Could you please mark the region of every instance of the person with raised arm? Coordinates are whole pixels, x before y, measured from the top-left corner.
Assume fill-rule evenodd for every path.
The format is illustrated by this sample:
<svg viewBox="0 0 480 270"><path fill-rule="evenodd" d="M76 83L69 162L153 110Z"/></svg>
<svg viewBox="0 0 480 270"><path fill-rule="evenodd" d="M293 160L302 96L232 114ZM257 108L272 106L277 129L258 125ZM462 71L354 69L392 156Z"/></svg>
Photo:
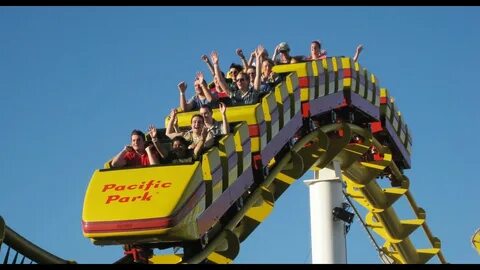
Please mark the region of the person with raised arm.
<svg viewBox="0 0 480 270"><path fill-rule="evenodd" d="M156 151L153 151L153 145L149 145L148 147L145 147L145 135L142 131L134 129L131 133L131 144L124 147L122 151L115 156L110 163L111 167L115 168L126 167L134 167L154 165L159 164L158 155L157 157Z"/></svg>
<svg viewBox="0 0 480 270"><path fill-rule="evenodd" d="M243 67L243 71L246 71L249 65L243 53L243 50L241 48L237 48L236 51L236 53L239 57L242 63Z"/></svg>
<svg viewBox="0 0 480 270"><path fill-rule="evenodd" d="M185 163L190 163L198 159L201 150L203 145L199 144L198 143L194 149L188 149L188 142L181 136L177 136L172 139L171 144L171 151L167 151L162 145L159 141L157 137L157 128L153 125L149 125L149 133L152 139L154 145L161 157L163 163L172 163L176 164Z"/></svg>
<svg viewBox="0 0 480 270"><path fill-rule="evenodd" d="M327 53L326 50L322 50L321 47L321 43L319 40L315 40L311 42L310 47L310 56L306 57L305 59L306 61L315 60L319 60L324 59L327 57Z"/></svg>
<svg viewBox="0 0 480 270"><path fill-rule="evenodd" d="M199 143L206 148L210 148L214 143L214 136L212 132L208 132L205 127L204 122L204 118L200 114L196 114L191 117L191 129L185 132L176 132L174 129L174 123L177 117L177 113L178 113L176 109L172 109L168 123L166 129L166 135L171 139L177 136L183 136L187 141L189 143L188 148L193 150Z"/></svg>
<svg viewBox="0 0 480 270"><path fill-rule="evenodd" d="M230 88L226 83L225 79L219 75L220 73L218 53L214 50L211 54L211 58L214 66L215 72L215 76L219 77L218 80L221 86L227 93L230 97L233 105L245 105L254 104L258 102L259 98L259 93L258 88L250 87L249 76L243 72L241 72L236 76L235 81L237 90ZM259 71L259 67L257 67L257 72L259 78ZM257 60L259 55L257 53Z"/></svg>
<svg viewBox="0 0 480 270"><path fill-rule="evenodd" d="M201 105L207 104L216 105L217 96L212 94L208 88L206 81L204 80L204 76L202 72L197 72L194 83L195 90L195 94L187 103L185 96L185 92L187 88L187 84L183 81L178 84L178 88L180 96L180 108L185 112L191 111L199 109Z"/></svg>
<svg viewBox="0 0 480 270"><path fill-rule="evenodd" d="M363 49L363 45L361 44L359 44L356 49L355 54L353 58L354 63L355 62L358 62L358 58L360 54Z"/></svg>
<svg viewBox="0 0 480 270"><path fill-rule="evenodd" d="M287 42L281 42L276 46L272 59L273 60L275 65L280 64L289 64L296 63L300 62L299 57L295 57L290 55L290 48Z"/></svg>
<svg viewBox="0 0 480 270"><path fill-rule="evenodd" d="M212 132L214 136L218 136L227 134L229 132L228 127L228 123L226 113L226 105L223 103L219 103L219 110L221 114L222 118L222 122L221 123L217 121L213 118L213 111L211 107L207 105L203 105L200 109L199 114L203 116L205 122L205 126L207 130L207 131Z"/></svg>

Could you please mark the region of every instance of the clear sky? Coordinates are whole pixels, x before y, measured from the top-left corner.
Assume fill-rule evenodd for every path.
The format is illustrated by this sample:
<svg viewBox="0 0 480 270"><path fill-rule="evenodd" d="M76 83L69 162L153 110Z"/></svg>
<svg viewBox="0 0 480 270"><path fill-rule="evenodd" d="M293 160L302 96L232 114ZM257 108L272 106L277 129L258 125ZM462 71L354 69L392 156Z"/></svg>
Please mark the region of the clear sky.
<svg viewBox="0 0 480 270"><path fill-rule="evenodd" d="M480 224L478 211L480 186L477 174L480 126L480 91L478 81L480 74L480 7L156 7L0 7L0 187L0 214L9 226L36 244L61 257L83 263L111 263L122 256L122 248L117 246L96 247L81 234L81 217L84 194L92 173L128 143L131 130L135 128L146 130L150 122L163 128L163 119L178 102L177 84L184 79L188 83L187 96L193 95L193 82L196 71L203 71L210 80L208 69L199 57L217 49L223 71L233 62L240 62L235 53L235 48L243 48L247 56L259 44L263 44L272 55L276 43L287 41L295 55L309 54L310 41L319 38L330 56L339 55L353 56L357 43L365 44L359 63L377 76L382 87L387 87L395 99L413 135L412 169L405 171L411 182L411 191L418 205L427 211L427 222L432 232L442 240L442 250L447 260L453 263L480 263L480 257L473 248L470 239ZM312 177L310 171L281 197L272 213L242 245L236 263L311 263L308 189L301 181ZM382 263L357 217L347 235L348 263ZM400 208L397 215L407 218L412 216ZM418 248L430 247L419 244Z"/></svg>

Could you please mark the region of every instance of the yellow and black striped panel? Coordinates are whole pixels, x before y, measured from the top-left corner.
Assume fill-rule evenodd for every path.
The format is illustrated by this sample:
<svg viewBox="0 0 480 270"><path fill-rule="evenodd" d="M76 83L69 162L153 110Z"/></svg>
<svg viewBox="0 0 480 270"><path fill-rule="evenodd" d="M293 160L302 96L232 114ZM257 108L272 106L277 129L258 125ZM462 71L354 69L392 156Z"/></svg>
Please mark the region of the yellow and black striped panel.
<svg viewBox="0 0 480 270"><path fill-rule="evenodd" d="M409 128L408 130L408 125L406 125L406 130L407 136L406 134L407 140L405 146L407 150L410 155L412 154L412 138Z"/></svg>
<svg viewBox="0 0 480 270"><path fill-rule="evenodd" d="M397 134L399 133L400 125L400 117L398 113L399 112L397 107L394 101L390 103L392 106L392 115L391 122L395 132Z"/></svg>
<svg viewBox="0 0 480 270"><path fill-rule="evenodd" d="M337 76L336 71L337 73L337 67L336 58L334 57L328 57L326 58L327 66L327 87L326 91L327 95L330 94L336 93L338 89L336 88L337 82Z"/></svg>
<svg viewBox="0 0 480 270"><path fill-rule="evenodd" d="M404 122L404 116L402 115L400 111L398 113L400 121L400 126L398 134L403 145L405 145L407 139L406 132L406 124Z"/></svg>
<svg viewBox="0 0 480 270"><path fill-rule="evenodd" d="M290 74L296 73L298 80L298 85L301 90L300 97L301 95L301 102L304 102L315 99L315 85L313 79L313 70L311 62L304 62L302 63L291 64L283 65L277 65L272 68L273 72L278 74L285 73L292 73Z"/></svg>
<svg viewBox="0 0 480 270"><path fill-rule="evenodd" d="M246 122L242 122L235 125L233 133L234 137L235 145L235 151L237 152L238 168L238 172L237 176L239 176L246 170L250 168L251 164L251 143L249 133L248 125Z"/></svg>
<svg viewBox="0 0 480 270"><path fill-rule="evenodd" d="M318 87L318 90L316 96L319 97L325 96L327 93L327 88L326 84L328 73L326 60L322 60L318 60L314 61L315 64L313 65L314 69L314 73L318 74L317 75L316 79ZM315 73L315 66L317 70L316 71Z"/></svg>
<svg viewBox="0 0 480 270"><path fill-rule="evenodd" d="M264 118L266 123L267 133L267 142L268 142L275 136L276 136L279 131L279 113L277 103L275 97L275 92L271 92L262 98L262 105L264 114Z"/></svg>
<svg viewBox="0 0 480 270"><path fill-rule="evenodd" d="M366 94L365 98L372 104L375 104L375 94L372 81L371 80L373 74L372 74L367 70L365 70L366 80Z"/></svg>
<svg viewBox="0 0 480 270"><path fill-rule="evenodd" d="M352 89L352 80L353 72L352 59L351 59L347 57L339 57L338 59L337 57L338 77L338 91L348 91Z"/></svg>
<svg viewBox="0 0 480 270"><path fill-rule="evenodd" d="M290 108L291 112L291 116L289 117L293 118L297 113L301 111L301 104L300 89L298 83L298 78L297 73L293 72L288 75L287 76L285 81L286 83L288 93L289 93L291 105Z"/></svg>
<svg viewBox="0 0 480 270"><path fill-rule="evenodd" d="M206 186L206 208L213 202L221 195L222 191L222 169L219 152L217 147L213 147L202 155L202 170L203 178L205 182Z"/></svg>
<svg viewBox="0 0 480 270"><path fill-rule="evenodd" d="M370 78L372 87L371 88L373 91L373 99L372 104L373 104L377 107L381 106L380 105L380 85L377 77L372 73L371 74Z"/></svg>
<svg viewBox="0 0 480 270"><path fill-rule="evenodd" d="M367 92L368 81L366 73L367 73L367 70L359 65L358 76L358 94L363 97L366 98L367 96L366 92Z"/></svg>
<svg viewBox="0 0 480 270"><path fill-rule="evenodd" d="M282 82L276 86L274 91L277 104L279 112L279 129L283 128L286 123L288 123L291 117L291 106L290 97L285 82Z"/></svg>
<svg viewBox="0 0 480 270"><path fill-rule="evenodd" d="M235 142L233 134L228 134L223 136L219 141L219 145L218 146L221 164L222 166L222 176L223 182L222 187L223 185L222 191L226 190L236 180L238 176L238 158L235 147Z"/></svg>
<svg viewBox="0 0 480 270"><path fill-rule="evenodd" d="M227 115L229 123L233 123L245 121L247 122L249 129L249 133L251 140L251 152L260 152L265 147L267 143L267 139L266 124L262 107L262 104L258 103L256 104L231 107L227 109Z"/></svg>
<svg viewBox="0 0 480 270"><path fill-rule="evenodd" d="M319 80L318 71L318 62L316 61L310 61L310 62L312 66L312 75L309 80L310 84L313 88L314 89L313 94L314 99L318 98L318 78ZM321 63L320 64L321 66Z"/></svg>
<svg viewBox="0 0 480 270"><path fill-rule="evenodd" d="M360 95L359 93L359 89L360 81L359 76L360 64L357 62L353 62L352 65L352 76L351 87L351 91Z"/></svg>

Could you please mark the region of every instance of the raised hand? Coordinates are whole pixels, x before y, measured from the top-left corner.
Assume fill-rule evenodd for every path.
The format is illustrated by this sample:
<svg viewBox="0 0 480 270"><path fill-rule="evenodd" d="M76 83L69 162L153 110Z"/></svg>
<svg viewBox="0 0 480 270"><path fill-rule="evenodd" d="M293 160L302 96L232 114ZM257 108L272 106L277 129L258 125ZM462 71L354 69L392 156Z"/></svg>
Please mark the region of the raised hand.
<svg viewBox="0 0 480 270"><path fill-rule="evenodd" d="M170 114L170 118L174 119L175 118L177 117L177 113L178 113L177 109L172 109Z"/></svg>
<svg viewBox="0 0 480 270"><path fill-rule="evenodd" d="M244 58L243 50L241 48L237 48L236 50L236 54L241 58Z"/></svg>
<svg viewBox="0 0 480 270"><path fill-rule="evenodd" d="M219 58L218 60L218 55L217 51L213 51L211 54L211 57L213 64L218 64Z"/></svg>
<svg viewBox="0 0 480 270"><path fill-rule="evenodd" d="M226 105L222 102L220 102L219 105L219 109L222 115L225 115L226 111Z"/></svg>
<svg viewBox="0 0 480 270"><path fill-rule="evenodd" d="M256 52L257 50L257 55L261 56L262 55L265 53L265 49L263 45L259 44L257 47Z"/></svg>
<svg viewBox="0 0 480 270"><path fill-rule="evenodd" d="M208 63L209 60L207 55L203 54L202 54L201 58L204 62Z"/></svg>
<svg viewBox="0 0 480 270"><path fill-rule="evenodd" d="M197 73L196 71L196 81L200 84L202 84L204 80L204 74L202 72L198 71Z"/></svg>
<svg viewBox="0 0 480 270"><path fill-rule="evenodd" d="M276 55L279 51L280 47L278 44L275 48L275 53Z"/></svg>
<svg viewBox="0 0 480 270"><path fill-rule="evenodd" d="M150 125L149 127L149 131L148 129L150 135L152 139L157 137L157 130L155 126L154 125Z"/></svg>
<svg viewBox="0 0 480 270"><path fill-rule="evenodd" d="M183 81L181 81L177 86L179 91L181 92L179 93L185 93L185 92L187 88L187 84Z"/></svg>
<svg viewBox="0 0 480 270"><path fill-rule="evenodd" d="M359 44L356 49L357 53L360 53L363 49L363 44Z"/></svg>

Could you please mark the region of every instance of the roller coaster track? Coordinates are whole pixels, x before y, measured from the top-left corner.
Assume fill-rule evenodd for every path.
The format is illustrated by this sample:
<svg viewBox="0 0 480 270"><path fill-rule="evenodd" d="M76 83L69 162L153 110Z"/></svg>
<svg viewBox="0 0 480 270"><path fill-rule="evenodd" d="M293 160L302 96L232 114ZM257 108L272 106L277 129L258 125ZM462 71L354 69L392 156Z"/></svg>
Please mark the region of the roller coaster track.
<svg viewBox="0 0 480 270"><path fill-rule="evenodd" d="M292 184L309 170L318 170L328 167L334 160L341 165L342 177L346 187L345 194L367 210L365 219L367 227L383 239L382 252L395 263L403 264L407 263L424 264L436 255L441 263L447 263L442 253L440 240L432 234L426 222L426 211L417 205L410 190L410 181L402 172L404 168L409 168L409 156L403 164L395 156L399 153L406 153L411 149L392 149L376 136L376 129L347 122L323 124L315 126L307 126L311 123L304 121L304 134L296 141L291 140L287 148L272 159L264 171L264 178L250 189L238 206L238 210L210 235L203 248L190 257L175 253L152 255L149 259L149 263L232 263L240 251L240 245L268 216L274 208L275 203L288 188ZM301 113L305 120L311 115L327 112L336 108L321 108L315 103L315 99L334 98L337 93L342 93L342 101L336 105L341 106L344 100L342 91L351 91L353 97L364 88L365 94L361 94L368 102L367 84L375 85L375 78L357 64L352 65L350 58L333 58L323 61L281 66L275 71L279 73L292 73L283 82L289 90L292 105L298 107L291 98L296 88L301 89ZM33 262L40 263L71 263L46 252L15 233L2 223L0 234L2 242ZM395 210L396 202L403 197L408 202L414 215L411 219L400 219ZM430 246L422 248L416 248L410 237L421 226ZM377 180L385 175L391 179L392 187L382 188ZM131 255L126 255L114 263L130 263L134 260ZM369 155L372 147L378 151L374 156ZM382 89L381 98L387 98L386 90ZM399 125L392 121L394 128ZM387 129L390 124L387 118ZM308 78L306 85L304 79Z"/></svg>

